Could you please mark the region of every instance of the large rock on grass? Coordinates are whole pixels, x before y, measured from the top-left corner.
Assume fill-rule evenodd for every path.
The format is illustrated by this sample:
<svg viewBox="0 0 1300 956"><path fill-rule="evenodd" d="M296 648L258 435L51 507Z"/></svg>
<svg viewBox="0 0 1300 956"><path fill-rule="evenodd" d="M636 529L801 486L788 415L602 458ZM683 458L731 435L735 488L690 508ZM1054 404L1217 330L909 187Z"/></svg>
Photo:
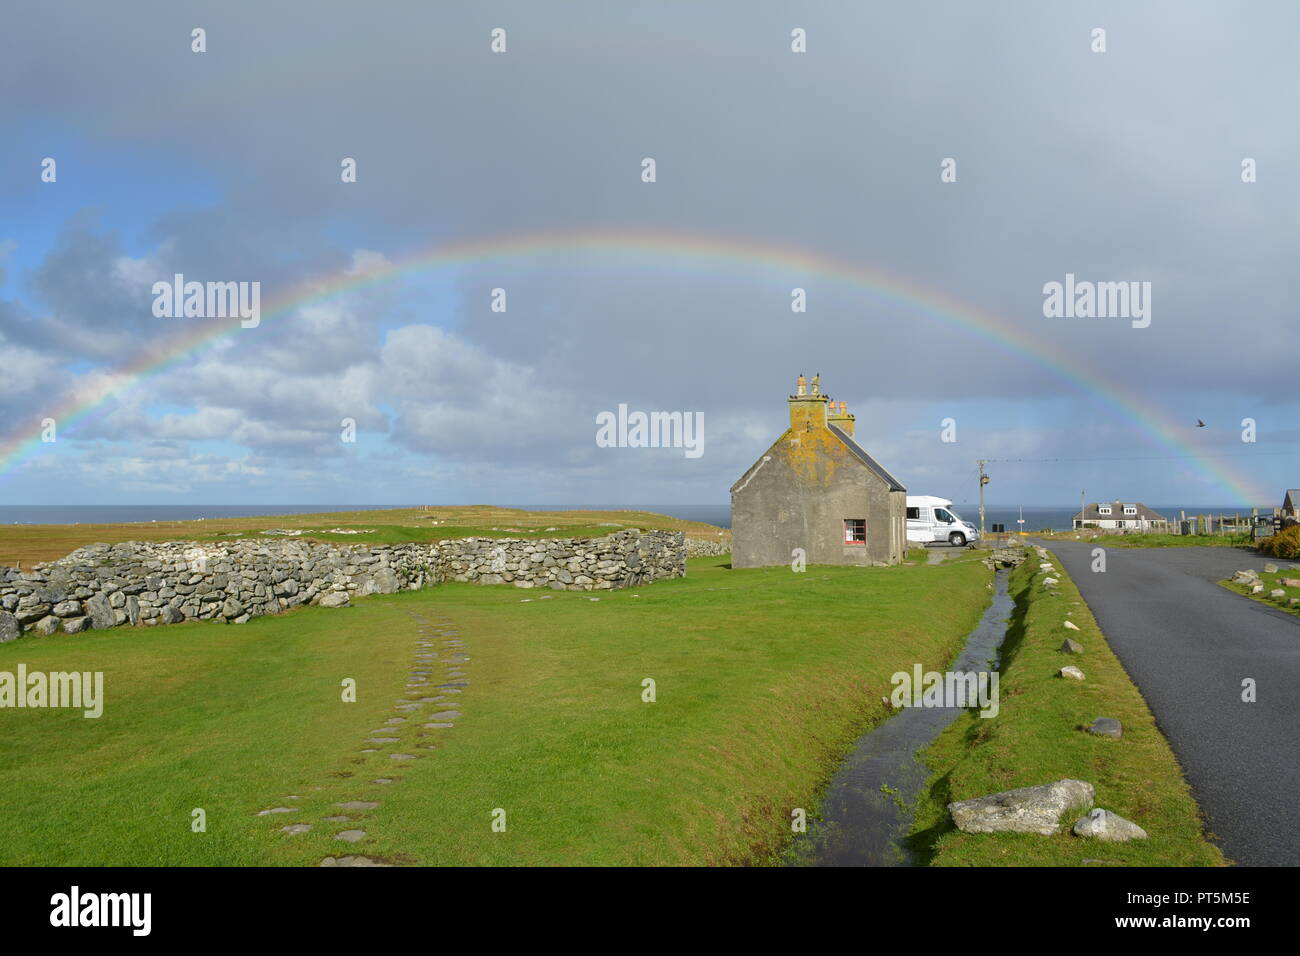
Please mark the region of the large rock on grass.
<svg viewBox="0 0 1300 956"><path fill-rule="evenodd" d="M1053 783L1021 788L948 804L947 808L955 824L960 830L972 833L1017 832L1051 835L1059 832L1061 816L1069 811L1090 808L1095 800L1095 787L1084 781L1064 779Z"/></svg>
<svg viewBox="0 0 1300 956"><path fill-rule="evenodd" d="M1122 738L1122 723L1117 719L1098 716L1088 728L1089 732L1095 735L1118 739Z"/></svg>
<svg viewBox="0 0 1300 956"><path fill-rule="evenodd" d="M5 643L15 640L21 636L22 628L18 620L13 614L6 610L0 610L0 643Z"/></svg>
<svg viewBox="0 0 1300 956"><path fill-rule="evenodd" d="M1075 824L1072 831L1076 836L1092 838L1108 842L1123 842L1136 839L1148 839L1148 833L1138 825L1102 808L1095 808L1087 815L1079 819Z"/></svg>

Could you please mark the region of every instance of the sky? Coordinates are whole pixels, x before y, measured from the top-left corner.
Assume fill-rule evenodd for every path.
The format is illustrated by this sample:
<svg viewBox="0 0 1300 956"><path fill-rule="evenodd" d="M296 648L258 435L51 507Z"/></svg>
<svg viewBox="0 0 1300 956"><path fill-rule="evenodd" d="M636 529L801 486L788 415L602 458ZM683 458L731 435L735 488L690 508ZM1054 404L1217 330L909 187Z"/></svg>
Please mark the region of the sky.
<svg viewBox="0 0 1300 956"><path fill-rule="evenodd" d="M1300 6L1284 4L1106 3L444 2L30 3L7 10L0 63L0 502L7 504L537 503L716 503L783 430L796 376L820 373L822 388L856 415L857 439L913 492L971 501L983 458L992 503L1046 505L1101 499L1273 506L1300 481L1300 397L1296 327L1300 131L1293 119L1300 74ZM192 282L259 282L259 324L155 315L153 285L179 273ZM599 443L597 416L620 409L703 416L702 453ZM1150 288L1149 324L1130 317L1045 315L1045 285L1067 277ZM356 160L356 182L343 182L343 160Z"/></svg>

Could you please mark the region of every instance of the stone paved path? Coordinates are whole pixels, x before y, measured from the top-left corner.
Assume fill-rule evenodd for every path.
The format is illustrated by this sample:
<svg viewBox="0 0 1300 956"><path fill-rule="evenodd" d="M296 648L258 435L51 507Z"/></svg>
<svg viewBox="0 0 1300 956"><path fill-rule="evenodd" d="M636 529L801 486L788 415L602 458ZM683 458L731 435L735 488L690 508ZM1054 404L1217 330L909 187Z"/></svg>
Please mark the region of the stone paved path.
<svg viewBox="0 0 1300 956"><path fill-rule="evenodd" d="M460 694L469 684L466 668L470 659L459 631L447 617L432 622L417 613L408 611L417 626L416 652L406 685L406 697L394 702L395 715L385 719L382 727L369 731L361 755L381 754L394 767L423 758L425 752L435 751L439 746L431 740L453 728L462 715L461 709L447 709L450 694ZM351 844L362 844L370 832L363 827L372 825L371 813L382 808L382 801L356 799L337 802L334 807L350 813L320 817L319 823L353 825L333 832L334 839ZM328 856L320 862L319 866L390 866L394 864L360 855ZM314 828L312 823L293 823L277 829L287 837L309 832ZM256 812L260 816L299 813L298 807L276 806ZM377 776L370 783L387 786L401 783L399 776ZM334 771L333 776L351 777L353 771ZM452 683L434 684L435 676L438 680L455 679ZM297 794L284 797L286 801L302 799ZM372 758L364 755L358 760L368 763ZM442 650L435 644L441 639ZM457 699L456 708L464 707Z"/></svg>

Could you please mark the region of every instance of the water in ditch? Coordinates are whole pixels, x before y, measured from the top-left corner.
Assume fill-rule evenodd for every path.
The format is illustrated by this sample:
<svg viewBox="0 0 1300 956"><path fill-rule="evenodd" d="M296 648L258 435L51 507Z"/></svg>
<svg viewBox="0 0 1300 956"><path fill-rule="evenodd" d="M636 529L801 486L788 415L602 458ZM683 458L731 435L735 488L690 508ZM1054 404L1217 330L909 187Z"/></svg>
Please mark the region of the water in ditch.
<svg viewBox="0 0 1300 956"><path fill-rule="evenodd" d="M904 841L912 824L912 809L929 773L916 757L917 752L931 743L961 712L957 707L906 707L861 737L826 790L819 820L808 820L808 832L796 838L785 857L786 866L907 866L914 862ZM1014 604L1007 592L1007 572L997 572L994 599L967 640L952 672L993 670Z"/></svg>

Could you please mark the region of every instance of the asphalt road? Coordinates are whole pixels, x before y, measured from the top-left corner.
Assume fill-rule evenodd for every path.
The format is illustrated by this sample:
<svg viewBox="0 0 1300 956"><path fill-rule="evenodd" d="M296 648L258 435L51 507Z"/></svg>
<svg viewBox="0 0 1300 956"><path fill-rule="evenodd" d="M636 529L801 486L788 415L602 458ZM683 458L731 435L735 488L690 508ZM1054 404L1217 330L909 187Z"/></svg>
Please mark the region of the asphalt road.
<svg viewBox="0 0 1300 956"><path fill-rule="evenodd" d="M1140 690L1177 755L1214 838L1227 857L1242 865L1300 865L1300 619L1229 591L1215 583L1242 568L1262 571L1265 558L1232 548L1106 549L1106 573L1092 573L1092 544L1044 541L1074 580L1113 649ZM1242 703L1242 680L1255 679L1257 703Z"/></svg>

